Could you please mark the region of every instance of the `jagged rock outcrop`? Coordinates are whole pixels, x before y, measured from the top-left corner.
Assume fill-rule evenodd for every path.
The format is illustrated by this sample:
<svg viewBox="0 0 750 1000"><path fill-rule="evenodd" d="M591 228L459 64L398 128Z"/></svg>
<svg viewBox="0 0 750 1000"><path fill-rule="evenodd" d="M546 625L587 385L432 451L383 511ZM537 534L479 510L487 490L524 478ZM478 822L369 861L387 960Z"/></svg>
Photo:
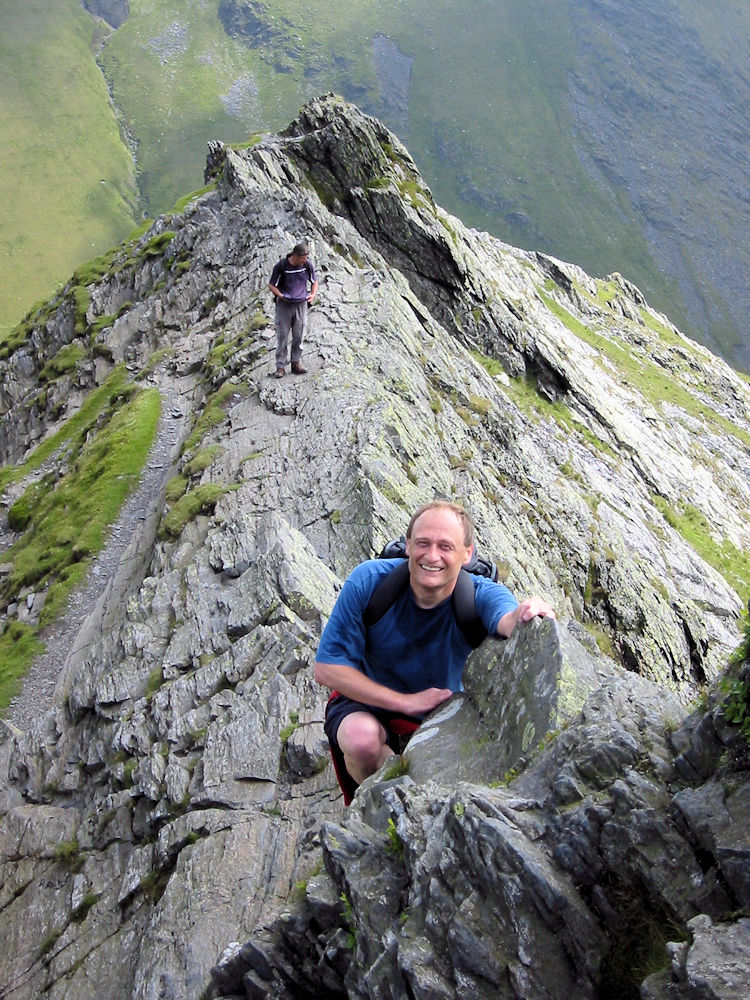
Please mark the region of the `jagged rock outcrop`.
<svg viewBox="0 0 750 1000"><path fill-rule="evenodd" d="M0 455L18 467L2 499L12 516L3 528L2 621L45 634L42 615L54 578L17 587L12 545L24 529L17 502L34 521L34 502L75 470L65 431L113 375L124 380L111 408L146 388L178 396L180 446L164 465L154 510L138 529L138 561L124 554L76 640L61 652L56 697L33 725L4 724L0 756L3 951L0 987L10 997L198 998L205 995L401 997L466 996L597 995L641 915L675 928L672 968L648 980L649 997L692 997L712 943L741 964L748 891L746 761L720 696L684 723L684 706L702 684L716 681L737 642L750 496L748 386L726 365L683 337L619 275L600 282L562 262L515 249L467 228L436 206L406 150L380 124L331 96L310 103L286 131L238 150L213 143L207 169L216 186L77 276L50 304L30 317L2 364ZM409 776L367 783L344 818L322 731L324 696L311 679L317 639L345 573L403 529L413 507L436 494L464 499L476 516L482 548L496 556L514 592L543 592L559 610L559 629L533 626L504 648L488 643L472 660L465 699L414 741ZM306 342L307 377L271 380L273 333L267 282L273 262L302 237L311 244L321 286ZM92 446L109 418L103 410L83 428Z"/></svg>
<svg viewBox="0 0 750 1000"><path fill-rule="evenodd" d="M666 965L666 941L673 965L648 979L644 995L655 998L743 997L748 967L748 920L734 912L750 887L746 742L729 728L716 706L676 728L683 713L676 698L650 682L625 673L582 647L573 632L537 622L510 643L525 646L497 653L487 646L469 662L465 698L427 721L407 750L408 776L371 778L359 791L343 823L323 825L324 871L316 872L273 928L232 949L213 971L215 996L396 998L404 997L635 997L646 968ZM513 718L497 719L514 684L506 668L525 663L536 679L538 696ZM506 749L543 715L559 734L521 752L509 757ZM703 758L711 777L697 785L683 782L693 753ZM723 845L706 837L708 826L719 832ZM573 709L587 688L591 691L579 713ZM555 691L549 680L567 678Z"/></svg>

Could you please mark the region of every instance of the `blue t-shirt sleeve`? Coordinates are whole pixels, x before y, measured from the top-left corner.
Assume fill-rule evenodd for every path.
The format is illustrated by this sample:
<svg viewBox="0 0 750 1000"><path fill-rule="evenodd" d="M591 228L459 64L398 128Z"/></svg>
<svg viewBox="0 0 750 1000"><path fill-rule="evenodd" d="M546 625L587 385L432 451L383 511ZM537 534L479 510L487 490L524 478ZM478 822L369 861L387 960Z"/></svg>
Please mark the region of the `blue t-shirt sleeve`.
<svg viewBox="0 0 750 1000"><path fill-rule="evenodd" d="M361 564L354 569L345 582L328 621L323 631L316 656L317 662L350 665L365 672L366 629L363 620L363 614L373 590L379 579L393 568L392 560L377 560Z"/></svg>
<svg viewBox="0 0 750 1000"><path fill-rule="evenodd" d="M476 576L474 580L476 605L478 613L488 631L488 634L493 636L497 634L497 627L500 620L507 612L512 611L518 606L518 602L510 591L503 585L492 581L485 577Z"/></svg>
<svg viewBox="0 0 750 1000"><path fill-rule="evenodd" d="M316 280L316 276L314 267L311 261L309 259L306 263L307 272L310 283L314 284Z"/></svg>

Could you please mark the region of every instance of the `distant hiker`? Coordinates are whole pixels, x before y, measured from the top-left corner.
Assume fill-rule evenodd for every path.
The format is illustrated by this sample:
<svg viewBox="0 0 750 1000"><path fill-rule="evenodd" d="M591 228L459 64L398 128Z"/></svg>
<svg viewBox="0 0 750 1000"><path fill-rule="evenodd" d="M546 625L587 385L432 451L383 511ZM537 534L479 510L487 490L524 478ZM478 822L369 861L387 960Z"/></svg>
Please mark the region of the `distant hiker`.
<svg viewBox="0 0 750 1000"><path fill-rule="evenodd" d="M291 355L291 371L295 374L305 374L307 370L301 364L303 338L306 326L308 304L314 301L318 288L315 272L306 243L298 243L289 254L279 260L272 270L269 287L275 298L276 363L275 377L280 378L284 375L287 361L287 343L290 330L292 334Z"/></svg>
<svg viewBox="0 0 750 1000"><path fill-rule="evenodd" d="M462 568L470 563L474 546L474 525L462 507L441 500L423 505L411 518L406 537L408 584L374 624L366 625L371 597L380 581L394 573L404 559L374 559L357 566L347 578L320 640L315 663L315 680L334 691L326 709L325 729L346 801L348 792L341 775L340 761L356 785L377 770L394 753L392 731L401 729L400 720L410 721L412 731L423 717L462 688L462 671L472 647L457 623L454 601ZM519 604L507 588L485 577L463 574L473 583L475 610L488 634L509 637L518 623L538 616L555 617L552 607L540 597L530 597Z"/></svg>

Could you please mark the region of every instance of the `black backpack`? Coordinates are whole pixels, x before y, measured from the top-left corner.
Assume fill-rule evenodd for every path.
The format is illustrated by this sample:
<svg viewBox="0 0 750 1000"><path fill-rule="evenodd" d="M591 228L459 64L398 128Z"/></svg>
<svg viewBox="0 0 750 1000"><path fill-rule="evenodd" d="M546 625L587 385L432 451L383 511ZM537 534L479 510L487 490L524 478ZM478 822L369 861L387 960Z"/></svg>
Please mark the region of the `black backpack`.
<svg viewBox="0 0 750 1000"><path fill-rule="evenodd" d="M494 562L478 556L475 549L470 562L460 571L452 597L456 620L468 644L476 649L489 634L477 612L474 587L470 574L484 576L496 582L498 578L498 569ZM403 563L395 567L375 588L364 611L363 620L366 627L370 627L379 621L409 584L409 571L406 559L406 538L402 537L387 543L376 558L403 558Z"/></svg>

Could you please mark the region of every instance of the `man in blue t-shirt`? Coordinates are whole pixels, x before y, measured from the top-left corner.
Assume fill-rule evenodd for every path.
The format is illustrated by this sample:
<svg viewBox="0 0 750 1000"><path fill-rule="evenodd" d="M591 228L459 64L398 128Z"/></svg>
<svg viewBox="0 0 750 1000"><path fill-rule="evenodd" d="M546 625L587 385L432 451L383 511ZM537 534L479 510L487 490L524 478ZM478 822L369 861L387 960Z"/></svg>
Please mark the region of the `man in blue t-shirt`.
<svg viewBox="0 0 750 1000"><path fill-rule="evenodd" d="M287 343L290 330L292 334L291 357L291 371L295 374L305 374L307 370L301 365L302 343L306 325L308 304L313 302L318 289L318 284L307 246L299 242L288 255L277 262L272 271L269 288L275 298L276 364L275 378L284 377L287 358Z"/></svg>
<svg viewBox="0 0 750 1000"><path fill-rule="evenodd" d="M452 596L461 568L470 561L473 549L473 523L461 506L437 500L420 508L412 518L406 533L409 585L377 623L367 629L362 618L373 590L400 560L371 560L357 567L347 579L321 637L315 664L315 680L337 693L327 706L325 729L335 755L339 751L349 774L357 784L376 771L394 751L389 744L392 720L405 718L417 721L462 688L462 672L471 648L454 618ZM535 596L518 603L508 589L483 577L473 577L477 611L489 634L508 638L517 624L539 616L554 617L554 611L544 599Z"/></svg>

